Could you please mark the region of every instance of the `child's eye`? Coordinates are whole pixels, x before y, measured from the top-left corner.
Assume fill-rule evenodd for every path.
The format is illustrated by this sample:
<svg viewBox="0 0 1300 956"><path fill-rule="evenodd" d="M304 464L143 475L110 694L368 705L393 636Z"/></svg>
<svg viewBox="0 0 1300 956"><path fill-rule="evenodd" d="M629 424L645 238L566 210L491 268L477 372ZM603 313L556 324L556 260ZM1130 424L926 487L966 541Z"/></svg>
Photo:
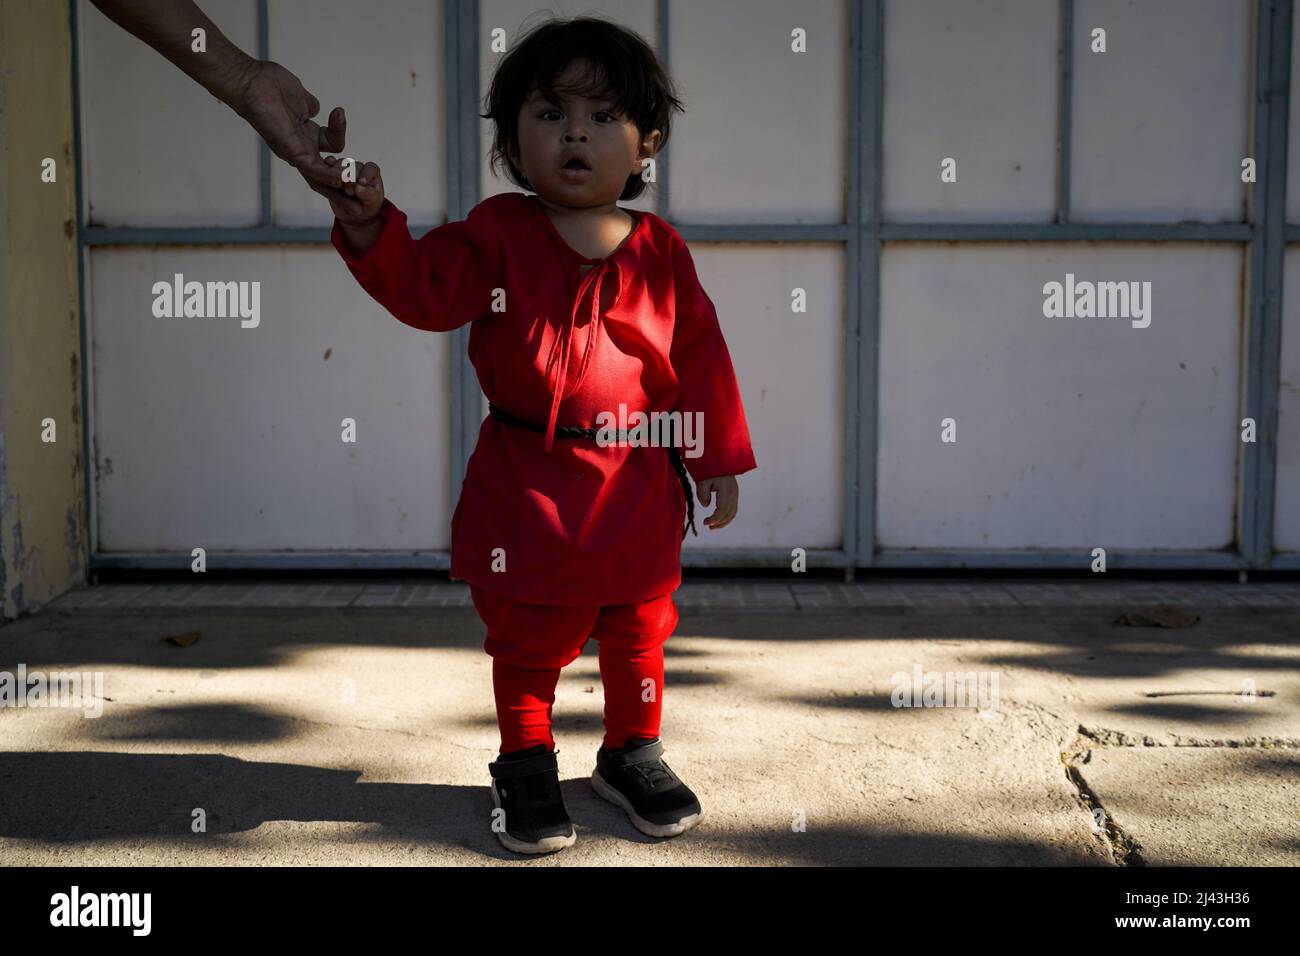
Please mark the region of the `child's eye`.
<svg viewBox="0 0 1300 956"><path fill-rule="evenodd" d="M592 115L599 117L602 116L608 117L608 121L602 122L602 125L613 122L617 122L617 116L609 111L599 111ZM562 111L552 108L543 111L538 115L540 119L546 120L552 114L558 114Z"/></svg>

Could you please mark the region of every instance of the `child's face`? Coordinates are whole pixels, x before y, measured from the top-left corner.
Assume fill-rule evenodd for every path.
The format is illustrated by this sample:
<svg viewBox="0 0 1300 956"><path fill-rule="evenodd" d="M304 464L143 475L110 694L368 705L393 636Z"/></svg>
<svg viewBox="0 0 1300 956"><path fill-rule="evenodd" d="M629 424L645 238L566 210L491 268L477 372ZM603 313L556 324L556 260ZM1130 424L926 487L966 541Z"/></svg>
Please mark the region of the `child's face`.
<svg viewBox="0 0 1300 956"><path fill-rule="evenodd" d="M539 90L534 89L521 107L518 119L518 149L511 157L526 176L536 194L556 205L580 208L613 203L620 197L630 175L642 173L642 159L653 156L661 136L656 129L643 140L634 122L624 116L613 113L613 101L602 97L590 98L565 92L582 81L582 63L573 63L555 83L559 104L546 101ZM564 169L567 160L576 153L588 166L587 170Z"/></svg>

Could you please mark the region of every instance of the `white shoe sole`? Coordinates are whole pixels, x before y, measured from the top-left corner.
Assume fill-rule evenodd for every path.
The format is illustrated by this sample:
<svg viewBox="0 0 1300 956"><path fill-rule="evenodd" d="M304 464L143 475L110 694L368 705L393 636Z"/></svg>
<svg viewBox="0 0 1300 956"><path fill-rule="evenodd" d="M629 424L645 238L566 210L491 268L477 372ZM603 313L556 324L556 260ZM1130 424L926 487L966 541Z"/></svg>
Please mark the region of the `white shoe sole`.
<svg viewBox="0 0 1300 956"><path fill-rule="evenodd" d="M646 820L638 815L628 800L616 789L604 780L597 769L592 774L591 781L594 789L599 796L623 808L636 828L647 836L662 837L670 837L678 835L694 827L702 818L702 811L688 816L673 824L657 824Z"/></svg>
<svg viewBox="0 0 1300 956"><path fill-rule="evenodd" d="M548 837L540 841L530 843L519 840L503 830L495 833L499 840L506 848L514 852L524 854L539 854L555 852L573 845L576 840L576 830L568 835ZM494 783L490 788L494 804L497 809L501 809L501 803Z"/></svg>

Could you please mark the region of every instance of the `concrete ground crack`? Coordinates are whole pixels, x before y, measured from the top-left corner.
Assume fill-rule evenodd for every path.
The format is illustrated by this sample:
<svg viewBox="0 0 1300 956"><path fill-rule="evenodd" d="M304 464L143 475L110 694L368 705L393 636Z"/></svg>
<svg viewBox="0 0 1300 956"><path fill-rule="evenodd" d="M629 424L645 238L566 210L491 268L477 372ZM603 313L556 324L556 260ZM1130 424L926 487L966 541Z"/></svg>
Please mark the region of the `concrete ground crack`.
<svg viewBox="0 0 1300 956"><path fill-rule="evenodd" d="M1092 817L1098 837L1117 866L1125 867L1146 865L1141 855L1142 845L1124 830L1105 808L1096 792L1090 787L1079 766L1090 762L1092 752L1080 727L1081 733L1066 751L1060 754L1067 778L1074 787L1080 804Z"/></svg>
<svg viewBox="0 0 1300 956"><path fill-rule="evenodd" d="M1272 749L1289 748L1300 748L1300 738L1290 737L1277 737L1209 738L1169 733L1162 739L1149 735L1133 735L1104 728L1079 725L1078 733L1098 746L1147 747L1207 747Z"/></svg>
<svg viewBox="0 0 1300 956"><path fill-rule="evenodd" d="M1093 818L1095 831L1117 866L1145 866L1141 844L1121 827L1105 807L1084 776L1083 767L1090 763L1094 749L1110 747L1199 747L1275 749L1300 747L1300 738L1284 737L1204 738L1168 733L1159 738L1149 735L1135 735L1100 727L1091 727L1079 724L1075 738L1069 748L1060 755L1067 777L1076 790L1078 801Z"/></svg>

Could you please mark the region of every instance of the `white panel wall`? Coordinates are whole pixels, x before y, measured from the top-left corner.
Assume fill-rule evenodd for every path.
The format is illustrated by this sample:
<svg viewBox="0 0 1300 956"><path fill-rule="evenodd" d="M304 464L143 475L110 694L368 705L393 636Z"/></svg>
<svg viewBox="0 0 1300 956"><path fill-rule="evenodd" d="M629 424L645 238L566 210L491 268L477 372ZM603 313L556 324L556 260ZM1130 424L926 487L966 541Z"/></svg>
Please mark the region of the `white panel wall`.
<svg viewBox="0 0 1300 956"><path fill-rule="evenodd" d="M1287 248L1284 270L1283 321L1281 345L1275 512L1274 529L1274 547L1280 551L1300 551L1300 247L1292 245Z"/></svg>
<svg viewBox="0 0 1300 956"><path fill-rule="evenodd" d="M92 253L88 308L92 320L95 446L99 550L282 549L448 549L447 338L405 327L371 300L346 271L334 250L225 249L117 250ZM260 326L243 329L238 318L154 318L151 286L178 272L187 280L260 281ZM341 421L350 417L357 422L357 443L343 443Z"/></svg>
<svg viewBox="0 0 1300 956"><path fill-rule="evenodd" d="M709 532L698 520L713 509L697 509L698 538L687 534L685 549L720 547L840 548L843 544L845 269L842 248L818 244L738 245L695 243L691 250L702 285L715 305L740 384L758 468L738 478L742 493L737 518L723 533ZM806 290L807 312L792 313L792 289Z"/></svg>
<svg viewBox="0 0 1300 956"><path fill-rule="evenodd" d="M1238 246L1020 244L963 245L890 244L883 258L878 471L878 542L885 547L1020 548L1132 548L1222 548L1233 542L1242 256ZM1153 312L1149 328L1134 328L1127 318L1044 318L1044 283L1064 280L1070 271L1080 280L1149 280ZM941 442L941 420L956 419L956 443Z"/></svg>
<svg viewBox="0 0 1300 956"><path fill-rule="evenodd" d="M890 0L885 4L883 214L889 221L1053 221L1056 210L1058 84L1055 79L1059 24L1059 6L1035 0L974 0L956 5L950 0ZM956 182L940 182L941 165L948 157L956 161Z"/></svg>
<svg viewBox="0 0 1300 956"><path fill-rule="evenodd" d="M446 217L446 178L447 174L444 14L440 0L385 0L381 3L360 4L338 0L272 0L268 5L270 58L300 71L300 79L322 104L317 122L324 124L334 106L344 106L348 121L345 156L379 164L387 197L407 214L412 227L442 223ZM275 158L271 166L275 222L286 226L331 225L334 216L324 198L309 189L297 171Z"/></svg>
<svg viewBox="0 0 1300 956"><path fill-rule="evenodd" d="M847 191L848 107L848 10L845 0L806 0L795 5L784 0L752 0L741 7L730 3L672 3L670 23L671 67L687 111L678 115L668 149L671 163L670 217L698 223L731 222L823 223L844 221ZM808 52L792 53L792 30L806 30Z"/></svg>
<svg viewBox="0 0 1300 956"><path fill-rule="evenodd" d="M163 247L95 250L88 257L87 310L91 341L98 547L102 552L210 549L446 550L449 546L448 340L402 326L361 291L333 249ZM254 226L258 220L258 140L248 125L157 54L81 0L84 152L91 225ZM322 103L320 122L336 104L349 110L348 155L381 163L390 195L418 225L445 217L445 160L442 4L397 0L364 11L340 1L272 0L268 9L272 58L292 68ZM151 286L178 273L190 281L260 281L261 325L245 330L237 318L155 319ZM295 171L272 159L272 194L277 223L328 226L333 214ZM203 8L231 39L251 54L257 50L254 0L212 0ZM343 418L357 420L358 443L341 442Z"/></svg>
<svg viewBox="0 0 1300 956"><path fill-rule="evenodd" d="M1240 247L1230 244L889 244L882 260L877 545L898 548L1224 548L1234 542L1242 275ZM380 309L353 281L332 249L226 248L92 251L88 284L99 550L448 548L447 337L408 329ZM671 219L689 222L843 222L850 146L848 0L672 3L668 65L688 109L673 122ZM1245 200L1239 161L1250 152L1251 3L1179 0L1176 30L1160 0L1075 0L1072 203L1076 220L1239 221ZM1030 0L885 0L884 206L889 221L1047 221L1054 218L1058 4ZM740 515L724 536L687 537L685 548L842 548L847 287L852 277L839 244L692 243L700 278L717 307L742 386L759 468L743 477ZM252 226L258 221L257 138L246 125L167 62L81 0L85 176L90 225ZM297 70L327 112L342 104L350 114L349 156L381 163L390 197L420 225L446 216L443 4L395 0L363 9L337 1L270 0L271 57ZM1280 549L1300 550L1300 258L1288 251L1275 538ZM1042 285L1070 272L1080 279L1153 282L1153 325L1134 330L1125 319L1044 319ZM261 327L241 330L238 319L154 319L150 286L178 272L197 280L261 281ZM488 45L498 26L512 43L542 12L611 17L655 43L655 5L629 0L592 4L483 0L480 18L481 95L500 57ZM330 212L294 171L273 159L273 211L280 225L328 225ZM207 0L203 7L243 49L255 50L255 0ZM1293 69L1290 219L1300 223L1299 70ZM482 195L518 189L483 166ZM939 160L958 159L958 183L939 183ZM1108 53L1089 52L1091 27L1107 28ZM343 417L358 420L358 445L338 440ZM958 444L939 441L945 416L957 418ZM793 288L808 290L809 312L790 312ZM794 29L806 30L809 53L790 51ZM631 206L658 209L653 189Z"/></svg>
<svg viewBox="0 0 1300 956"><path fill-rule="evenodd" d="M258 137L248 124L158 53L116 25L85 0L78 0L86 224L93 226L252 226L258 223ZM203 9L229 39L246 51L256 51L255 0L204 0Z"/></svg>
<svg viewBox="0 0 1300 956"><path fill-rule="evenodd" d="M1248 129L1253 58L1253 3L1217 0L1076 0L1074 11L1073 64L1073 158L1071 176L1073 218L1079 221L1241 221L1244 217L1245 187L1241 180L1241 161L1253 151ZM1091 30L1106 29L1107 52L1091 53Z"/></svg>

